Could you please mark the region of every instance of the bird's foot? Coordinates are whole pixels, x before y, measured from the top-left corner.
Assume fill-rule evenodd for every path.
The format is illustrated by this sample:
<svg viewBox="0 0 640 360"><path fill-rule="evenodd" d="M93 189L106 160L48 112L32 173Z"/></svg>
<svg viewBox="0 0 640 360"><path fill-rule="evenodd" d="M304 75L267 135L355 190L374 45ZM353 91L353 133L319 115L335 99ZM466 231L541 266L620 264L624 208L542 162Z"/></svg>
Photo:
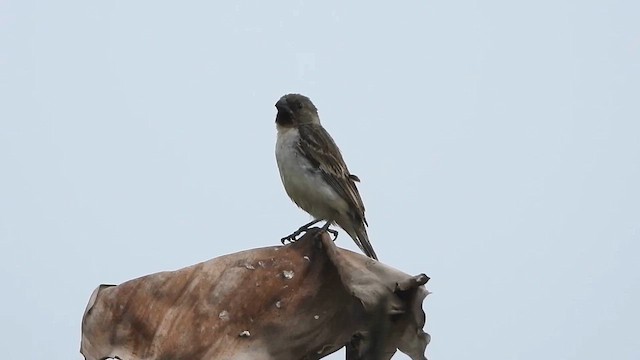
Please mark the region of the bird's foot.
<svg viewBox="0 0 640 360"><path fill-rule="evenodd" d="M285 242L287 242L292 243L297 241L297 237L303 233L308 231L310 227L311 226L322 220L320 220L316 219L302 226L294 232L291 234L281 239L281 242L284 246Z"/></svg>
<svg viewBox="0 0 640 360"><path fill-rule="evenodd" d="M298 231L295 232L285 237L281 238L281 242L284 246L286 242L290 243L293 243L297 241L297 237L302 233Z"/></svg>
<svg viewBox="0 0 640 360"><path fill-rule="evenodd" d="M336 230L330 229L325 230L330 234L333 235L333 241L335 242L337 239L338 235L338 231Z"/></svg>
<svg viewBox="0 0 640 360"><path fill-rule="evenodd" d="M326 221L328 222L322 227L320 232L317 233L320 234L323 232L326 232L332 235L333 235L333 241L335 241L337 239L338 235L338 231L336 230L331 229L328 227L332 224L331 223L330 221Z"/></svg>
<svg viewBox="0 0 640 360"><path fill-rule="evenodd" d="M298 241L298 236L299 236L303 233L304 233L310 230L308 229L300 229L285 237L281 238L281 242L284 246L286 242L287 243L293 243L297 241ZM337 230L330 229L326 229L325 231L333 236L333 241L337 241L336 240L339 234ZM322 231L318 231L316 235L318 235L322 233Z"/></svg>

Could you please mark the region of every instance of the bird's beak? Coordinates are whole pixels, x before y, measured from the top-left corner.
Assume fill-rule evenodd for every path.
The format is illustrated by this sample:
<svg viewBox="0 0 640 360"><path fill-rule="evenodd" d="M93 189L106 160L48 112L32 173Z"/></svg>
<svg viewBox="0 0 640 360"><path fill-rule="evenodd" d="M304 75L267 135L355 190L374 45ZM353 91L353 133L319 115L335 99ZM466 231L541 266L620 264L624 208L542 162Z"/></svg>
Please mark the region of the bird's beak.
<svg viewBox="0 0 640 360"><path fill-rule="evenodd" d="M280 111L281 111L290 115L293 113L286 100L284 99L280 99L275 105L279 112Z"/></svg>

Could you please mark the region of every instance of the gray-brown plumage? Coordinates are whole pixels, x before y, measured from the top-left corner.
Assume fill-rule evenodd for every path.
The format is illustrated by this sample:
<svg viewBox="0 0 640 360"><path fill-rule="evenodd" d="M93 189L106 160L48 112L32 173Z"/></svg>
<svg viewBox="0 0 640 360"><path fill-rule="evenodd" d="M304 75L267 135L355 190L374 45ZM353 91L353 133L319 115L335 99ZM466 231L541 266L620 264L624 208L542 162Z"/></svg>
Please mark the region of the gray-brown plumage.
<svg viewBox="0 0 640 360"><path fill-rule="evenodd" d="M369 241L365 226L368 225L364 214L365 208L355 182L359 182L359 178L350 173L337 145L326 130L322 127L316 108L308 97L297 94L289 94L282 97L276 104L278 111L276 119L277 129L276 157L282 181L288 195L297 205L310 214L317 220L326 220L328 224L336 223L346 231L364 253L371 258L378 259Z"/></svg>

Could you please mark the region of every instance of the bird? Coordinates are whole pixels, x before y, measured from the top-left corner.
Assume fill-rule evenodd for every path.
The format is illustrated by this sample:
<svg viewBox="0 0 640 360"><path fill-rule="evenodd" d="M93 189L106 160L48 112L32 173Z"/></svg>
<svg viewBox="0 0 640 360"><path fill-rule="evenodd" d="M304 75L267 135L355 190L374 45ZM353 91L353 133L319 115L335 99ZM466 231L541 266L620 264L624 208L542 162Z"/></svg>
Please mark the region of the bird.
<svg viewBox="0 0 640 360"><path fill-rule="evenodd" d="M304 225L292 234L282 239L284 244L285 240L295 241L296 236L308 230L311 225L321 221L327 221L322 230L338 234L328 228L333 223L344 229L366 256L377 260L378 258L369 240L366 228L365 208L356 184L360 179L355 175L350 173L339 149L334 140L321 124L317 108L308 97L300 94L285 94L276 103L277 114L275 120L277 132L275 154L280 176L286 192L294 203L313 217L314 221Z"/></svg>

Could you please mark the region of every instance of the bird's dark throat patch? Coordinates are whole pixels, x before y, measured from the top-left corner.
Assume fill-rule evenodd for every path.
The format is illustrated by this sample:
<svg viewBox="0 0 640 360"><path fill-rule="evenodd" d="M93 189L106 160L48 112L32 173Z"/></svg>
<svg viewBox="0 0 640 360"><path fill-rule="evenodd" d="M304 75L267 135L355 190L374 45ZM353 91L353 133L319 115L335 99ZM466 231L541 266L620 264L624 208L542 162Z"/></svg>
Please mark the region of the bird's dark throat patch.
<svg viewBox="0 0 640 360"><path fill-rule="evenodd" d="M282 126L291 126L293 125L293 121L292 114L289 113L284 111L278 111L275 122L279 125Z"/></svg>

